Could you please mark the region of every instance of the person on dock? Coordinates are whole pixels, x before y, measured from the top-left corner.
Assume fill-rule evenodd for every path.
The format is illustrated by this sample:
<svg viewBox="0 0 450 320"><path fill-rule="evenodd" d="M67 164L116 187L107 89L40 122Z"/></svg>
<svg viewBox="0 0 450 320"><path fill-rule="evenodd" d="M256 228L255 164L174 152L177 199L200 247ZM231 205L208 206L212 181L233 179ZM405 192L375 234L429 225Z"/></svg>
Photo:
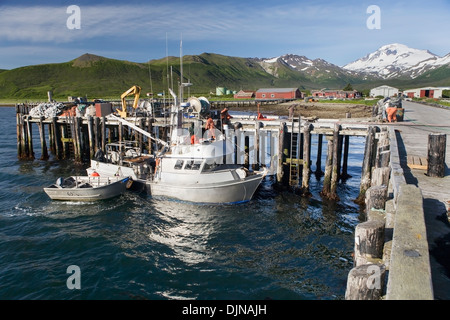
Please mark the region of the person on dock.
<svg viewBox="0 0 450 320"><path fill-rule="evenodd" d="M260 104L258 101L257 108L257 120L262 120L267 118L260 112Z"/></svg>
<svg viewBox="0 0 450 320"><path fill-rule="evenodd" d="M396 116L397 110L396 106L389 104L386 109L387 117L388 122L397 122L397 120Z"/></svg>
<svg viewBox="0 0 450 320"><path fill-rule="evenodd" d="M211 116L208 116L205 126L205 130L206 130L208 135L208 139L212 139L215 140L215 132L214 134L215 127L214 122Z"/></svg>

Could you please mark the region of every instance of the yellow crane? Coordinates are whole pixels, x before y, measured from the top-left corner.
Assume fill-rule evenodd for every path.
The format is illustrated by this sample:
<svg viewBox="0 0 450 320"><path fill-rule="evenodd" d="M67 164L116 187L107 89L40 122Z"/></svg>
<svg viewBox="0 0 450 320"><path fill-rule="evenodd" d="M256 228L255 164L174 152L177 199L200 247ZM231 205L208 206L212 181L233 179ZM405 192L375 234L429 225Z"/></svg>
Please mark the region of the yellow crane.
<svg viewBox="0 0 450 320"><path fill-rule="evenodd" d="M127 107L125 98L130 95L134 95L135 96L133 104L133 108L136 109L138 105L141 89L139 86L135 85L126 91L121 95L122 106L122 110L117 110L118 114L123 118L127 118Z"/></svg>

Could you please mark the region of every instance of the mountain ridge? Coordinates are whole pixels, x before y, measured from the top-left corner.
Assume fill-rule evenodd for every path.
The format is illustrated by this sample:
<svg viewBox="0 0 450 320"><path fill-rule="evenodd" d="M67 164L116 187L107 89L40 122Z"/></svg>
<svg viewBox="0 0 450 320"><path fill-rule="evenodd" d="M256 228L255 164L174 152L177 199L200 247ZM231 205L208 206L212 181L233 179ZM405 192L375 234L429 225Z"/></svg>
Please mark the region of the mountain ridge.
<svg viewBox="0 0 450 320"><path fill-rule="evenodd" d="M397 63L392 66L394 77L383 77L373 72L350 70L333 64L322 59L310 59L305 56L289 54L271 58L241 58L206 52L199 55L187 55L183 57L184 81L188 80L195 85L189 89L197 93L214 92L216 86L224 86L233 90L256 90L262 87L297 87L301 90L310 90L326 88L342 88L349 84L361 91L380 85L385 84L405 89L427 85L450 85L450 54L440 57L428 52L421 52L422 56L429 59L419 59L413 63L410 55L406 54L415 50L402 45L385 45L384 58L388 57ZM22 98L27 99L46 96L47 91L52 90L55 97L80 96L119 96L123 91L136 84L141 86L144 92L167 92L169 80L176 88L180 75L180 57L167 57L140 63L107 58L90 53L86 53L68 62L21 67L0 72L0 98ZM413 77L405 71L410 70L415 72ZM401 61L402 58L409 60L409 64ZM170 64L170 81L167 73ZM382 53L371 62L379 60ZM390 50L390 55L386 55L386 50Z"/></svg>

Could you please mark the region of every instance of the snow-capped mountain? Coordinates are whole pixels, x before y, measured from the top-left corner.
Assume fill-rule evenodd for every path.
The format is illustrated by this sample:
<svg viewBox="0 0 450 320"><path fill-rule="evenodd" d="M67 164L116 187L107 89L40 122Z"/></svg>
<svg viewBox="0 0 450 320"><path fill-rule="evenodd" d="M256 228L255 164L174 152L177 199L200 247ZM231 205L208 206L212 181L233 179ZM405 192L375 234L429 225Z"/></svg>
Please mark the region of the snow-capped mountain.
<svg viewBox="0 0 450 320"><path fill-rule="evenodd" d="M383 79L387 80L392 79L414 79L428 71L436 69L446 65L450 65L450 53L443 57L434 54L427 50L414 49L402 44L395 43L393 44L385 45L374 52L369 54L362 58L341 67L328 62L322 59L310 59L304 56L289 54L271 58L255 58L256 62L263 67L266 72L278 78L286 76L286 72L294 73L312 81L330 81L334 80L345 81L367 81Z"/></svg>
<svg viewBox="0 0 450 320"><path fill-rule="evenodd" d="M312 60L306 57L292 54L286 54L281 56L267 59L259 59L259 64L269 73L276 76L278 75L278 70L280 66L285 66L293 70L308 76L315 77L328 77L355 76L359 73L350 70L346 70L338 66L319 58Z"/></svg>
<svg viewBox="0 0 450 320"><path fill-rule="evenodd" d="M434 54L427 50L414 49L402 44L395 43L383 46L376 51L367 55L362 58L343 66L344 69L368 74L376 75L384 79L390 79L404 76L414 78L427 71L441 66L450 62L450 54L442 58Z"/></svg>

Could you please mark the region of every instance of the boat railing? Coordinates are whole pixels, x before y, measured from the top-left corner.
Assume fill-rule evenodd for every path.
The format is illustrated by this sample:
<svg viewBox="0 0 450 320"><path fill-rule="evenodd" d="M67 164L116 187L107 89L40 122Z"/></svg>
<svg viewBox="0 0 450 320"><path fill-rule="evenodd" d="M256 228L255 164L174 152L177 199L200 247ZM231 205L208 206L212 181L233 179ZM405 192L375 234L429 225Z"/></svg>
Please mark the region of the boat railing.
<svg viewBox="0 0 450 320"><path fill-rule="evenodd" d="M95 185L99 186L104 185L108 185L114 182L116 182L124 178L119 176L115 177L111 177L91 176L76 176L75 179L75 183L77 188L83 184L89 184L93 186Z"/></svg>

